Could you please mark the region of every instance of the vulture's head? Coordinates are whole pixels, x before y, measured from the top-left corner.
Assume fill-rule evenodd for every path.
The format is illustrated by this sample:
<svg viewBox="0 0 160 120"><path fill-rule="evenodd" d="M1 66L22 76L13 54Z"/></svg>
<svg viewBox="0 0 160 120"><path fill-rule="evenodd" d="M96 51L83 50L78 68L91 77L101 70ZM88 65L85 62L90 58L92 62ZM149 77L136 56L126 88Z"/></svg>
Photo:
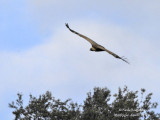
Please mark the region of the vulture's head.
<svg viewBox="0 0 160 120"><path fill-rule="evenodd" d="M90 47L90 51L95 51L96 49L92 47L91 49Z"/></svg>

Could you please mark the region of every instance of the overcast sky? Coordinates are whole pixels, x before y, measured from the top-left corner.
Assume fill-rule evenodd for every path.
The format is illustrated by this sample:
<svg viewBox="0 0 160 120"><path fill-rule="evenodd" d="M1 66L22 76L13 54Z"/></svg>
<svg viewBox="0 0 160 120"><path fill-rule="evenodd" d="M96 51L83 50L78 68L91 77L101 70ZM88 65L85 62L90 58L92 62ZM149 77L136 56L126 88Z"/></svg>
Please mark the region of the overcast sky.
<svg viewBox="0 0 160 120"><path fill-rule="evenodd" d="M125 84L132 90L139 90L143 88L147 89L147 92L153 92L153 101L157 101L160 105L160 86L160 52L159 48L160 44L160 36L159 32L160 26L160 1L156 0L152 1L148 0L136 0L132 1L128 0L100 0L96 1L90 0L80 0L82 1L71 0L0 0L0 83L0 107L0 119L7 120L13 119L12 110L8 108L8 103L16 99L17 98L16 94L20 92L24 94L24 98L26 98L26 103L29 94L38 95L46 92L47 90L51 91L54 97L64 100L71 97L73 101L80 103L86 98L86 93L92 90L95 86L100 87L106 87L110 89L112 93L116 93L119 87L124 87ZM107 53L105 52L99 52L97 53L89 51L91 46L89 43L78 36L72 33L65 27L65 23L69 23L71 28L89 37L103 46L121 56L126 56L131 64L129 65L122 61L116 59Z"/></svg>

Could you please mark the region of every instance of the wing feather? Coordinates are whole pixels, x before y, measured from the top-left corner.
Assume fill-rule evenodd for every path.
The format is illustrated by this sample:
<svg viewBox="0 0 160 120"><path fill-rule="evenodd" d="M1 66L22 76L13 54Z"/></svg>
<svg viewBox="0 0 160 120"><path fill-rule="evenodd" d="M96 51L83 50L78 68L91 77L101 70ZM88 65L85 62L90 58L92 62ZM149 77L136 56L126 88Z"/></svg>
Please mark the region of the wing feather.
<svg viewBox="0 0 160 120"><path fill-rule="evenodd" d="M91 46L97 45L98 45L98 44L89 38L73 30L69 27L68 23L65 24L68 29L72 32L76 34L85 39L93 45Z"/></svg>
<svg viewBox="0 0 160 120"><path fill-rule="evenodd" d="M97 47L107 52L116 58L120 59L129 64L129 63L126 59L126 58L121 57L107 49L102 46L99 46Z"/></svg>

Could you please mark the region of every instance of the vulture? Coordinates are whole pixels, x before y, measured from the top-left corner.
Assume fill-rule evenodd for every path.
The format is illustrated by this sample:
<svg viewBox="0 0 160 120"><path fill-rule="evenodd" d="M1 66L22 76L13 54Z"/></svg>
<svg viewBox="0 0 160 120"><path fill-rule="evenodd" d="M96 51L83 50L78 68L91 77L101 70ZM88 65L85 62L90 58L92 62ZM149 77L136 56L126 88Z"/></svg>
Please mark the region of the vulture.
<svg viewBox="0 0 160 120"><path fill-rule="evenodd" d="M65 24L66 26L71 32L76 34L88 41L91 45L92 47L91 46L90 51L101 52L101 51L105 51L112 55L113 56L118 59L120 59L129 64L129 63L126 59L126 58L118 56L118 55L114 53L102 46L97 43L91 39L73 30L69 27L68 23Z"/></svg>

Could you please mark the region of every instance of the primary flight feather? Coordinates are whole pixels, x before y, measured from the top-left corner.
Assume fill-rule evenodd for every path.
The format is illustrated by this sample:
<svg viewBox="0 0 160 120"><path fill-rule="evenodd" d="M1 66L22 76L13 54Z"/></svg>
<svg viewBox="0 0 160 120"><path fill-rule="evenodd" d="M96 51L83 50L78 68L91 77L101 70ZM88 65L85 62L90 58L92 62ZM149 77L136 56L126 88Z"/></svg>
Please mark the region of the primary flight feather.
<svg viewBox="0 0 160 120"><path fill-rule="evenodd" d="M94 41L87 37L71 29L67 23L66 22L66 27L72 32L78 35L83 38L89 42L91 42L89 43L93 46L90 48L90 51L96 51L94 52L105 51L107 52L116 58L120 59L129 64L129 62L125 59L127 58L121 57L120 57L116 54L108 50L102 46L98 44Z"/></svg>

